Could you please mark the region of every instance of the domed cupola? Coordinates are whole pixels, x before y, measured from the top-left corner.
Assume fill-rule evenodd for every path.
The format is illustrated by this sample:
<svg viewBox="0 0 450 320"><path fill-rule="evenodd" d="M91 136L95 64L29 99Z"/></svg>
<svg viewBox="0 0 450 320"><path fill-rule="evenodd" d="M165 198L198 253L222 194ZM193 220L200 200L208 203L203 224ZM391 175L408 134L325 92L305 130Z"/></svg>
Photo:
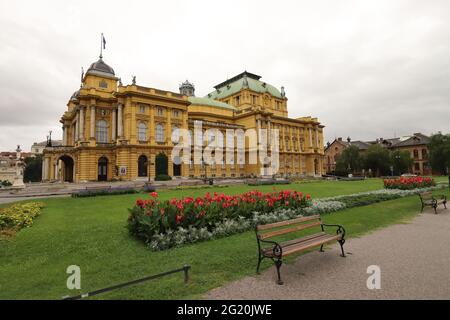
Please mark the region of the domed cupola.
<svg viewBox="0 0 450 320"><path fill-rule="evenodd" d="M80 93L78 89L77 91L74 92L70 99L72 101L77 101L77 99Z"/></svg>
<svg viewBox="0 0 450 320"><path fill-rule="evenodd" d="M87 71L86 74L87 75L91 74L94 75L114 77L115 75L114 69L112 68L104 62L102 58L99 58L99 60L91 64L91 65Z"/></svg>
<svg viewBox="0 0 450 320"><path fill-rule="evenodd" d="M185 95L190 97L194 97L195 95L195 86L187 80L184 82L179 86L180 94Z"/></svg>

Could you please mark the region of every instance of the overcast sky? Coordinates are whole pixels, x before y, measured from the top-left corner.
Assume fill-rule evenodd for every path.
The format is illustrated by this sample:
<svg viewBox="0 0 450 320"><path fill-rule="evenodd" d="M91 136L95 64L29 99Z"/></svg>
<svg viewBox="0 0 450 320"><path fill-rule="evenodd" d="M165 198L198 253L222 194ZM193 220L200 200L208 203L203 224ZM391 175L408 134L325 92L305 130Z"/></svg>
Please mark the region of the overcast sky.
<svg viewBox="0 0 450 320"><path fill-rule="evenodd" d="M213 0L155 1L42 1L0 0L0 151L13 150L18 143L28 152L33 142L44 140L48 130L53 130L55 140L62 136L59 120L72 93L79 88L81 67L86 68L99 57L100 33L104 32L107 42L104 60L114 68L125 84L130 83L132 75L136 75L138 84L178 92L178 85L187 78L195 84L197 96L203 96L213 90L213 86L245 70L261 75L263 80L279 88L285 85L290 117L316 115L325 126L325 141L341 136L362 139L387 138L421 132L428 134L439 131L450 132L450 1L355 0L307 1L217 1Z"/></svg>

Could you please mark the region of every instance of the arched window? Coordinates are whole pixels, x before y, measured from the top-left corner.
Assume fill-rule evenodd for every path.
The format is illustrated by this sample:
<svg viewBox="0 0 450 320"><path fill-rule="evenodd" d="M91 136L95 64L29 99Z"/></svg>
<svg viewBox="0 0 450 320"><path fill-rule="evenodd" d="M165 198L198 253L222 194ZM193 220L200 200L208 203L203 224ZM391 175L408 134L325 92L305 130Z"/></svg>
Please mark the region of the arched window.
<svg viewBox="0 0 450 320"><path fill-rule="evenodd" d="M138 125L138 140L141 141L146 141L147 139L147 127L145 123L144 122L140 122Z"/></svg>
<svg viewBox="0 0 450 320"><path fill-rule="evenodd" d="M156 127L156 142L164 142L164 127L160 124L159 123Z"/></svg>
<svg viewBox="0 0 450 320"><path fill-rule="evenodd" d="M97 122L96 131L96 139L98 143L107 143L108 141L108 126L106 121L104 120L100 120Z"/></svg>
<svg viewBox="0 0 450 320"><path fill-rule="evenodd" d="M180 137L180 129L178 127L174 126L172 129L172 134L171 138L173 143L179 143Z"/></svg>

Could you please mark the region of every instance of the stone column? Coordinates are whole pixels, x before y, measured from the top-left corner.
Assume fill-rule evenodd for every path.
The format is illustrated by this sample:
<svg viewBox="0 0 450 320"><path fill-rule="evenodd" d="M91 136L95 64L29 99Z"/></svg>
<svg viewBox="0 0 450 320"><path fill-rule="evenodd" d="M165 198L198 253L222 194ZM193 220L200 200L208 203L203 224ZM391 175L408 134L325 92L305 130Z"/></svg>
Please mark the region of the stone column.
<svg viewBox="0 0 450 320"><path fill-rule="evenodd" d="M172 142L172 126L171 121L172 111L173 113L172 109L168 108L167 109L167 135L165 138L166 141L169 146L173 145Z"/></svg>
<svg viewBox="0 0 450 320"><path fill-rule="evenodd" d="M63 146L67 146L67 125L63 125L62 127L63 135Z"/></svg>
<svg viewBox="0 0 450 320"><path fill-rule="evenodd" d="M49 178L49 158L45 158L43 162L43 178L41 178L45 181L47 181Z"/></svg>
<svg viewBox="0 0 450 320"><path fill-rule="evenodd" d="M81 107L80 109L79 116L80 120L79 129L79 140L84 141L84 107Z"/></svg>
<svg viewBox="0 0 450 320"><path fill-rule="evenodd" d="M315 130L316 136L316 148L320 148L319 143L319 130L317 129Z"/></svg>
<svg viewBox="0 0 450 320"><path fill-rule="evenodd" d="M112 126L111 133L112 137L111 137L112 142L115 142L116 140L116 109L113 109L112 114Z"/></svg>
<svg viewBox="0 0 450 320"><path fill-rule="evenodd" d="M79 112L77 112L76 120L75 125L75 129L74 142L77 142L79 137L79 121L80 117L79 116Z"/></svg>
<svg viewBox="0 0 450 320"><path fill-rule="evenodd" d="M310 141L309 147L312 148L313 148L313 140L312 133L312 129L313 128L309 127L309 143Z"/></svg>
<svg viewBox="0 0 450 320"><path fill-rule="evenodd" d="M119 138L123 138L123 106L122 104L118 104L118 116L117 114L118 122L118 136Z"/></svg>
<svg viewBox="0 0 450 320"><path fill-rule="evenodd" d="M58 180L59 179L58 174L59 169L58 166L58 161L56 161L54 167L54 180Z"/></svg>
<svg viewBox="0 0 450 320"><path fill-rule="evenodd" d="M90 110L90 137L91 139L95 139L95 128L96 116L96 112L95 105L91 105Z"/></svg>
<svg viewBox="0 0 450 320"><path fill-rule="evenodd" d="M43 162L42 160L42 167L41 171L42 169L41 173L42 171L42 176L41 180L44 181L46 180L46 174L45 170L46 160L45 158Z"/></svg>

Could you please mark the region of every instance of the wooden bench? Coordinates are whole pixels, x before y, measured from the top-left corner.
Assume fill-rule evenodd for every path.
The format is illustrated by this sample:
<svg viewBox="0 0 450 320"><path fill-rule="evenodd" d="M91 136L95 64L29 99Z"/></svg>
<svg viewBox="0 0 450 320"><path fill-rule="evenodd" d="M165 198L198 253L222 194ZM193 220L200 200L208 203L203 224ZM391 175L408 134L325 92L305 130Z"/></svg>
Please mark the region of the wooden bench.
<svg viewBox="0 0 450 320"><path fill-rule="evenodd" d="M260 264L263 259L268 258L272 260L276 266L278 279L277 284L283 285L280 274L280 270L282 263L282 259L286 256L304 251L316 247L320 247L320 252L323 252L323 246L327 243L336 241L340 244L341 250L341 256L345 257L343 246L345 242L345 229L339 225L331 225L323 224L320 215L313 215L315 216L304 217L263 225L257 225L255 229L258 246L258 253L257 274L259 274ZM303 230L310 228L317 228L319 232L310 235L283 242L279 242L267 239ZM325 227L336 227L336 234L329 234L325 232Z"/></svg>
<svg viewBox="0 0 450 320"><path fill-rule="evenodd" d="M444 208L447 209L446 205L447 201L445 195L441 195L439 200L433 196L432 192L423 192L425 193L420 193L419 195L421 202L422 207L421 210L422 213L424 209L427 205L433 208L435 212L436 215L437 213L437 208L439 204L443 204Z"/></svg>

